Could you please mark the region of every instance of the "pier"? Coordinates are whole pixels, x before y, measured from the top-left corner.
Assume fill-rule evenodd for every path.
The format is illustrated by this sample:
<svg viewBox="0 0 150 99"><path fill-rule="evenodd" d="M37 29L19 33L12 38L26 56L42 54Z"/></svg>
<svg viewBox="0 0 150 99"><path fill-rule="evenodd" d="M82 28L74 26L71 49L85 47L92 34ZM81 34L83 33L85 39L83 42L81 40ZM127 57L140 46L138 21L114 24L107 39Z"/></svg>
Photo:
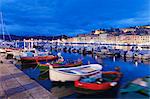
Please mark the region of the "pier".
<svg viewBox="0 0 150 99"><path fill-rule="evenodd" d="M19 98L24 99L58 99L55 97L47 90L35 81L30 78L23 72L16 67L14 66L16 65L12 64L10 60L6 60L4 56L0 55L0 60L2 60L2 63L0 63L0 99L21 99Z"/></svg>

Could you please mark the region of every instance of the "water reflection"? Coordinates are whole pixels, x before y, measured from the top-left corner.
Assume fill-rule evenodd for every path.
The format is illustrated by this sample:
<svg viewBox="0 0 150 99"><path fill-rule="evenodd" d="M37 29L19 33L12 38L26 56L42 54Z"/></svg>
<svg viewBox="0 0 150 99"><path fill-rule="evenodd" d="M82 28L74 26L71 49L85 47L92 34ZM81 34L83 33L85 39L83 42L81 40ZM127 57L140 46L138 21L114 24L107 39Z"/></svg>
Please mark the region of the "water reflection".
<svg viewBox="0 0 150 99"><path fill-rule="evenodd" d="M135 62L135 66L137 67L138 66L138 62L136 60Z"/></svg>
<svg viewBox="0 0 150 99"><path fill-rule="evenodd" d="M113 58L114 63L116 60L115 55Z"/></svg>
<svg viewBox="0 0 150 99"><path fill-rule="evenodd" d="M135 64L135 60L131 58L119 58L115 57L115 62L113 57L106 57L102 56L98 57L93 55L83 55L76 53L63 53L62 51L62 57L63 55L64 59L72 59L77 60L78 58L82 59L83 63L84 64L88 64L88 62L93 63L97 63L102 64L103 68L103 71L111 71L115 69L117 67L119 67L121 72L123 73L123 76L120 82L120 86L122 86L127 83L135 79L149 75L150 75L149 69L150 71L149 63L150 65L149 61L143 61L137 60L137 63L136 63ZM16 66L22 70L28 75L32 78L33 78L44 87L52 92L53 94L62 99L71 98L77 99L78 98L116 98L121 96L118 96L118 92L120 88L121 87L117 87L109 91L105 92L92 92L80 90L75 89L73 85L73 83L66 83L62 84L53 82L50 81L47 73L41 75L37 67L35 70L35 67L37 66L21 66L20 64L16 65ZM53 52L53 54L58 54L55 52ZM137 64L137 66L135 65Z"/></svg>

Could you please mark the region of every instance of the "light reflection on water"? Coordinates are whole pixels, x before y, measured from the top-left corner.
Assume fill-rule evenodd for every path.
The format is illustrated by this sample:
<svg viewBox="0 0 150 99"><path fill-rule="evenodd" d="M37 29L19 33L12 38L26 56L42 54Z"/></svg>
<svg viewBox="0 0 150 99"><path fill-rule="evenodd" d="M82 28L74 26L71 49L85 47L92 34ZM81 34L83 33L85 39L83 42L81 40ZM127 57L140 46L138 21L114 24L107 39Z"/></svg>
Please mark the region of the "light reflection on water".
<svg viewBox="0 0 150 99"><path fill-rule="evenodd" d="M83 64L87 64L89 60L91 64L92 63L99 63L103 65L103 71L107 71L114 70L115 67L118 66L121 68L121 72L123 73L123 76L120 82L120 86L122 86L128 82L129 82L137 78L146 76L150 75L149 69L150 71L149 63L147 64L143 63L139 63L136 65L130 58L130 60L128 59L126 60L115 58L115 62L113 58L114 57L109 58L105 58L101 59L97 57L96 58L97 60L93 59L96 57L94 56L88 55L84 56L76 53L66 53L62 52L62 56L66 59L70 59L77 60L78 58L82 59L83 63ZM49 90L55 95L60 98L66 98L64 99L71 98L107 98L114 98L118 97L118 93L119 89L118 89L119 87L113 89L107 92L96 93L88 95L86 94L88 93L83 93L86 91L76 91L74 87L73 88L73 83L53 83L44 75L42 79L41 75L39 78L40 73L38 69L30 68L22 69L23 71L33 79L34 79L44 87ZM19 65L16 66L19 68L21 68L21 66ZM58 54L55 52L53 52L53 54Z"/></svg>

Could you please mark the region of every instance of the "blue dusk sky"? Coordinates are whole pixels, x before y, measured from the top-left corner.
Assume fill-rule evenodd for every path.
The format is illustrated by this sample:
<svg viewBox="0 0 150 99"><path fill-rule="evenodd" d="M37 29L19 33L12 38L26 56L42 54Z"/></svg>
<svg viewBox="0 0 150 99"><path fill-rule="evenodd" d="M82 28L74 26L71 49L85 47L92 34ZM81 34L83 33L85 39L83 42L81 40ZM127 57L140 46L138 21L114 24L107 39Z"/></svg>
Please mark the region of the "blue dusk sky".
<svg viewBox="0 0 150 99"><path fill-rule="evenodd" d="M46 36L47 35L51 36L60 35L64 34L70 36L76 36L77 34L84 33L88 33L93 30L101 28L120 27L126 27L138 25L146 25L150 23L150 0L0 0L0 11L3 12L3 17L6 29L10 34L21 35L25 36L42 35Z"/></svg>

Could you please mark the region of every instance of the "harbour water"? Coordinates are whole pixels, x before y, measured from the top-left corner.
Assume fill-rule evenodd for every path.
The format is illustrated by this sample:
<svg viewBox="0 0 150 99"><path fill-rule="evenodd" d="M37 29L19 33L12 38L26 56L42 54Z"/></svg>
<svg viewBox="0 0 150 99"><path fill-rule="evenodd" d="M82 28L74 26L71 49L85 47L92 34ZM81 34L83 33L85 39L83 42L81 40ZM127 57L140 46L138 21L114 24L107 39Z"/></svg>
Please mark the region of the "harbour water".
<svg viewBox="0 0 150 99"><path fill-rule="evenodd" d="M90 55L84 55L76 53L72 53L62 52L61 53L65 60L66 59L71 59L73 60L82 59L83 63L83 64L94 63L98 63L102 65L103 67L103 71L113 71L115 67L119 67L122 69L120 70L123 75L123 76L118 87L112 89L112 90L105 92L98 92L92 93L94 92L89 92L82 90L78 90L73 87L73 82L61 83L51 82L49 79L48 74L45 74L47 73L41 75L39 69L35 66L36 67L21 66L21 64L20 63L16 63L16 66L24 72L31 78L35 80L45 88L51 92L56 96L62 99L74 99L83 98L85 99L90 98L94 99L92 98L122 98L122 96L119 92L119 89L129 82L135 79L143 77L148 76L150 75L150 68L149 63L144 63L140 62L136 63L131 59L113 58L114 57L101 58ZM131 97L143 98L143 97L148 99L148 97L144 96L131 94ZM56 55L58 52L53 51L52 54Z"/></svg>

